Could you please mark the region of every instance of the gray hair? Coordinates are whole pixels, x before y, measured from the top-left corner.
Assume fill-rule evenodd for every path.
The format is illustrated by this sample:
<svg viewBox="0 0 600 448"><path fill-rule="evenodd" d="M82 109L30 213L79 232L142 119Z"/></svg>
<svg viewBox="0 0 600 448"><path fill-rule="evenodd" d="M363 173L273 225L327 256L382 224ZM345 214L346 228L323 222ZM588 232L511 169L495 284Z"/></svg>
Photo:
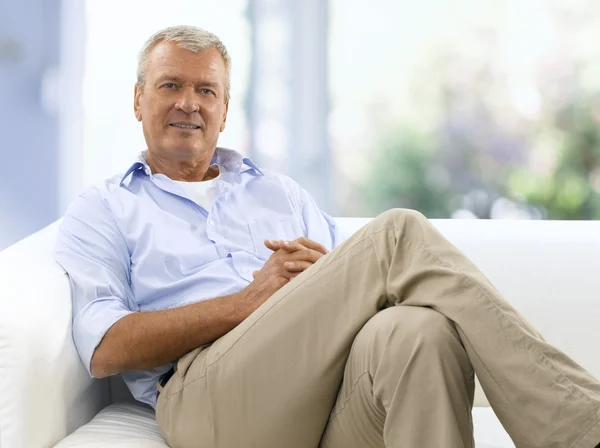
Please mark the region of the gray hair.
<svg viewBox="0 0 600 448"><path fill-rule="evenodd" d="M230 79L231 59L225 46L219 38L214 34L198 27L190 26L173 26L161 30L157 32L148 39L139 55L137 73L137 85L140 89L144 88L149 62L149 57L153 49L160 43L164 41L171 41L176 42L179 47L196 53L213 48L219 51L225 64L226 73L225 78L225 102L228 102L230 97Z"/></svg>

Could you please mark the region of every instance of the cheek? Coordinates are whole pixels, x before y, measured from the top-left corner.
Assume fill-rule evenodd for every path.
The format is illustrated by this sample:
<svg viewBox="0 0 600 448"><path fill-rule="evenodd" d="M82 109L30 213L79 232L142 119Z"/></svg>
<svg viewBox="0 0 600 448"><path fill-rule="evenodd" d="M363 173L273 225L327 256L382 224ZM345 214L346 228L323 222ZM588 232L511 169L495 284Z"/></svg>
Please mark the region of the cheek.
<svg viewBox="0 0 600 448"><path fill-rule="evenodd" d="M164 127L169 110L169 108L155 103L152 107L148 107L148 111L144 111L144 118L146 118L151 126L156 129Z"/></svg>
<svg viewBox="0 0 600 448"><path fill-rule="evenodd" d="M224 117L225 110L222 104L216 103L212 103L214 104L206 105L205 109L207 118L205 119L212 121L216 125L220 125L223 120L223 115Z"/></svg>

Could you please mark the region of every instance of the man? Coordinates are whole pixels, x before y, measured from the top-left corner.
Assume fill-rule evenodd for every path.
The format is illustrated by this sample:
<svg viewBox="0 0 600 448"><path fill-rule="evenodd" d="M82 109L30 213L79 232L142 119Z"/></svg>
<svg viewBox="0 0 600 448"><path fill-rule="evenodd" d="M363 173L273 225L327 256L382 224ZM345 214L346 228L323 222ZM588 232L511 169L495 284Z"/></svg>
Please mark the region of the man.
<svg viewBox="0 0 600 448"><path fill-rule="evenodd" d="M518 447L592 448L600 439L600 383L573 361L549 344L505 301L481 272L416 212L405 210L386 211L343 243L333 220L319 209L305 191L287 177L264 171L234 151L217 148L218 135L225 127L228 109L230 57L222 43L212 34L191 26L164 29L150 38L140 56L134 100L135 117L142 123L148 149L126 173L82 192L66 214L59 233L55 256L69 273L73 290L73 335L80 356L93 377L122 374L135 398L156 408L158 425L171 447L278 448L336 447L347 448L381 447L428 448L473 446L471 413L475 371L495 411Z"/></svg>

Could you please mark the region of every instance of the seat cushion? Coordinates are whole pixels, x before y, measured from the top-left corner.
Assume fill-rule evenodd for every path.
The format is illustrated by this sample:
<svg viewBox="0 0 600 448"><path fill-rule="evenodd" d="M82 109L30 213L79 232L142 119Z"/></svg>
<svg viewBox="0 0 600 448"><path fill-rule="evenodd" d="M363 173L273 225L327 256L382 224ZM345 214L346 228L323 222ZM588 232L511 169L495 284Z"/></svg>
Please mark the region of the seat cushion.
<svg viewBox="0 0 600 448"><path fill-rule="evenodd" d="M88 448L104 448L108 447L121 448L164 448L168 446L160 434L155 419L154 411L149 407L143 405L119 403L110 405L97 414L92 421L80 428L57 444L54 448L69 448L73 447Z"/></svg>
<svg viewBox="0 0 600 448"><path fill-rule="evenodd" d="M103 448L107 447L124 448L142 447L147 448L163 448L168 446L160 434L155 419L154 412L151 408L135 404L112 404L103 410L91 421L60 442L55 448L69 448L73 447L94 448ZM475 432L476 448L514 448L514 445L490 408L476 407L473 411L473 416Z"/></svg>

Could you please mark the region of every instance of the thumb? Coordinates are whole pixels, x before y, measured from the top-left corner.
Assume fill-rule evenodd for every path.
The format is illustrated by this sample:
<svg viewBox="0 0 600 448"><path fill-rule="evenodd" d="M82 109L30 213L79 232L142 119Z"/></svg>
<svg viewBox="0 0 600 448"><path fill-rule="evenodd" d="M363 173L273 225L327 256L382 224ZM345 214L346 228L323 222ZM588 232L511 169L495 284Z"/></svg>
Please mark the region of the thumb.
<svg viewBox="0 0 600 448"><path fill-rule="evenodd" d="M256 277L259 272L259 270L254 270L252 274L253 278L257 278Z"/></svg>

